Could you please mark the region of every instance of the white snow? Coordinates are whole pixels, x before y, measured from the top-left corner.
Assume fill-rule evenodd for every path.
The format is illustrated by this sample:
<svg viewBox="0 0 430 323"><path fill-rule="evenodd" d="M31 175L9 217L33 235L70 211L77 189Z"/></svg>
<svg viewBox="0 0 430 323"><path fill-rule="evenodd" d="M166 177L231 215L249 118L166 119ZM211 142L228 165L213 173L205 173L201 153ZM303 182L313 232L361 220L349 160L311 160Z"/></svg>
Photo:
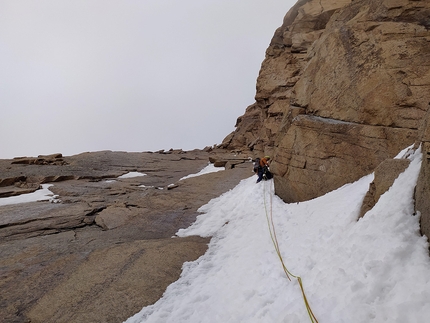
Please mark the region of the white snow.
<svg viewBox="0 0 430 323"><path fill-rule="evenodd" d="M182 180L186 179L203 175L210 173L226 170L225 169L224 167L215 167L214 164L209 163L208 165L199 172L195 174L191 174L181 178L180 180Z"/></svg>
<svg viewBox="0 0 430 323"><path fill-rule="evenodd" d="M141 176L145 176L148 174L137 172L129 172L127 173L122 175L118 177L119 179L132 178Z"/></svg>
<svg viewBox="0 0 430 323"><path fill-rule="evenodd" d="M411 155L415 153L415 151L413 149L414 145L412 145L408 147L399 152L398 155L393 159L406 159L410 157Z"/></svg>
<svg viewBox="0 0 430 323"><path fill-rule="evenodd" d="M42 187L43 188L31 193L23 194L16 196L8 197L4 198L0 198L0 206L23 203L41 201L50 201L55 203L60 201L56 198L59 196L53 194L49 189L50 186L53 186L53 184L41 184Z"/></svg>
<svg viewBox="0 0 430 323"><path fill-rule="evenodd" d="M212 236L208 251L196 261L185 263L180 279L169 286L160 300L128 319L126 323L151 322L223 322L288 323L311 322L304 305L303 297L296 279L288 280L283 270L270 236L266 217L272 214L281 253L285 264L290 272L301 277L310 306L319 323L353 323L384 322L411 323L428 321L430 316L430 263L427 238L419 234L419 216L414 214L413 193L421 162L421 151L417 152L409 157L411 163L407 170L400 175L388 192L382 195L376 206L357 222L357 218L362 200L374 175L369 175L316 199L302 203L286 204L273 193L273 181L255 184L255 178L244 179L236 188L211 201L198 211L203 212L189 228L179 230L177 236L199 235L205 237Z"/></svg>

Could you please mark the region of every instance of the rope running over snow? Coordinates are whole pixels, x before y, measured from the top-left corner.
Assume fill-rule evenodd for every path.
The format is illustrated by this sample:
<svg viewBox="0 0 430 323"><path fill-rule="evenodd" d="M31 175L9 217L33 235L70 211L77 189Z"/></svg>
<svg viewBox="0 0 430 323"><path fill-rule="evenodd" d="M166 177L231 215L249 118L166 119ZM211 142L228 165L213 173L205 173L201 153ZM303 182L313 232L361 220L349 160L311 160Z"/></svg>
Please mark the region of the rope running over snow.
<svg viewBox="0 0 430 323"><path fill-rule="evenodd" d="M276 252L279 258L282 265L284 271L288 279L291 281L291 277L297 279L299 284L304 301L309 317L312 323L319 323L312 311L306 296L302 282L301 277L293 274L289 271L284 262L280 250L278 240L276 234L273 218L272 203L273 203L272 198L272 191L269 192L270 196L270 208L269 212L267 208L266 197L266 181L264 181L264 204L267 222L272 242L273 242ZM270 212L270 217L269 215Z"/></svg>

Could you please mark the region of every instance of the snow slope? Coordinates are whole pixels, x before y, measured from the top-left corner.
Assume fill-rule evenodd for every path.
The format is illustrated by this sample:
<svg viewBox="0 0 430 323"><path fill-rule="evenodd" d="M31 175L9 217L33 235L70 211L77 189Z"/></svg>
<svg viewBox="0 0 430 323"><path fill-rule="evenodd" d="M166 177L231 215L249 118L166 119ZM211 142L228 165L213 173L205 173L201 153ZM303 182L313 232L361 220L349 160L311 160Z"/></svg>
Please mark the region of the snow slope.
<svg viewBox="0 0 430 323"><path fill-rule="evenodd" d="M255 184L255 177L244 180L234 189L211 201L200 209L201 214L190 228L178 230L177 236L199 235L204 237L212 236L208 251L196 261L185 263L180 279L169 286L160 300L128 319L126 323L155 322L235 322L286 322L290 323L311 322L305 307L297 279L288 280L284 272L270 237L266 215L272 214L284 263L293 274L301 276L308 301L319 323L396 322L400 323L427 322L430 316L430 262L427 238L419 235L419 216L414 215L413 194L421 162L421 151L409 156L411 163L407 170L399 176L389 191L382 195L376 206L357 222L357 218L362 200L374 175L370 175L313 200L296 204L286 204L273 194L273 181Z"/></svg>

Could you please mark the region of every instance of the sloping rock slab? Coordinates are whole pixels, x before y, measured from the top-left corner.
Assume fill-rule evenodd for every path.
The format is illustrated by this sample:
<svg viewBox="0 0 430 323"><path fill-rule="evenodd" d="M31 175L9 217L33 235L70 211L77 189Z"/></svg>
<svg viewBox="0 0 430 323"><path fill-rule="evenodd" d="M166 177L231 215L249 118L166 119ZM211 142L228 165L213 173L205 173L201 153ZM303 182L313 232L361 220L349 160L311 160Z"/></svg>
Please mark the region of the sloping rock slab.
<svg viewBox="0 0 430 323"><path fill-rule="evenodd" d="M0 208L0 238L7 238L22 239L45 234L58 232L62 230L81 227L87 224L84 221L85 216L95 211L86 204L56 204L45 202L32 202L16 205L4 206Z"/></svg>

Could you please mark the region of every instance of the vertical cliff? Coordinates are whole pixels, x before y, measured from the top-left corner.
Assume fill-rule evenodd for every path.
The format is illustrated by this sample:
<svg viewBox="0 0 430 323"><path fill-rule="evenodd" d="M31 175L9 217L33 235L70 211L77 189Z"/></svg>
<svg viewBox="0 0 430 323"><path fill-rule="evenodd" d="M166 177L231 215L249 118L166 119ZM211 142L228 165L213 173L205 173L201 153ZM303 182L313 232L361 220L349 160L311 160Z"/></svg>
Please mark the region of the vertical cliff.
<svg viewBox="0 0 430 323"><path fill-rule="evenodd" d="M418 139L429 107L430 77L430 1L410 0L299 0L285 16L282 26L277 29L266 53L257 82L256 102L247 108L245 114L238 118L235 131L225 138L223 146L230 149L248 149L257 154L271 154L274 160L272 169L275 174L275 187L277 194L287 202L301 201L317 197L373 171L378 165Z"/></svg>

